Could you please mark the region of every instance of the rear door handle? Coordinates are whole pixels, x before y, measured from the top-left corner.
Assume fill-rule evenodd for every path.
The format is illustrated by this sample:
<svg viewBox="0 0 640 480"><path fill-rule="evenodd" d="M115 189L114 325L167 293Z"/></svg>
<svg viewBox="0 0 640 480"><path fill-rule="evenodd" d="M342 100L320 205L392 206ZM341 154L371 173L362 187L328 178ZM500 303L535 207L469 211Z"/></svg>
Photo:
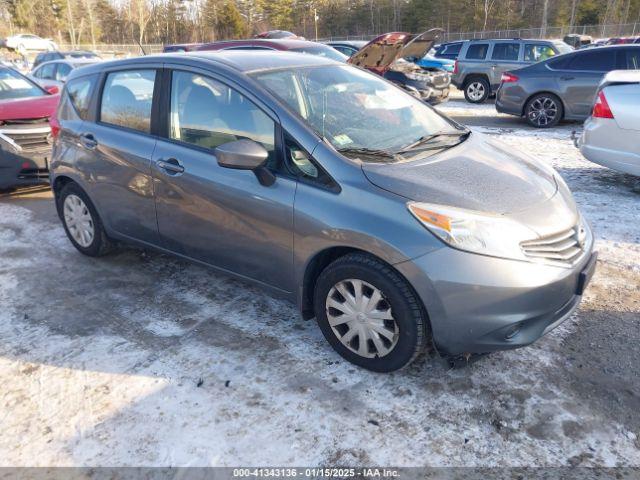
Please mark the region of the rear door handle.
<svg viewBox="0 0 640 480"><path fill-rule="evenodd" d="M181 162L174 158L170 158L166 160L157 160L156 165L167 174L175 176L183 173L185 169Z"/></svg>
<svg viewBox="0 0 640 480"><path fill-rule="evenodd" d="M561 75L560 80L566 81L575 79L575 77L573 76L562 76Z"/></svg>
<svg viewBox="0 0 640 480"><path fill-rule="evenodd" d="M89 133L86 133L79 136L80 142L85 148L92 150L96 148L98 144L98 143L93 134Z"/></svg>

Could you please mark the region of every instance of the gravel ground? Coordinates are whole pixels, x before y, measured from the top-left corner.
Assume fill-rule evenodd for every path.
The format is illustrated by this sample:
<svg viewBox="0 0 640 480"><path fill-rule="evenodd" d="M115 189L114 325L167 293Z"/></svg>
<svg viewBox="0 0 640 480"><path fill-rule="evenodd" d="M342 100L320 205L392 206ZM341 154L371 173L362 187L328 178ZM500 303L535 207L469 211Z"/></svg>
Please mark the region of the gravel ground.
<svg viewBox="0 0 640 480"><path fill-rule="evenodd" d="M574 192L579 205L594 227L600 256L598 270L578 312L570 320L529 348L491 355L467 367L453 370L426 356L404 371L386 375L370 373L345 363L328 347L314 322L301 320L294 307L236 280L164 255L128 249L98 260L80 256L67 241L47 192L0 197L0 458L0 466L112 466L299 465L490 466L640 466L640 262L640 180L604 169L585 161L568 138L576 123L545 132L528 129L521 120L496 114L493 105L469 106L457 95L440 110L556 167Z"/></svg>

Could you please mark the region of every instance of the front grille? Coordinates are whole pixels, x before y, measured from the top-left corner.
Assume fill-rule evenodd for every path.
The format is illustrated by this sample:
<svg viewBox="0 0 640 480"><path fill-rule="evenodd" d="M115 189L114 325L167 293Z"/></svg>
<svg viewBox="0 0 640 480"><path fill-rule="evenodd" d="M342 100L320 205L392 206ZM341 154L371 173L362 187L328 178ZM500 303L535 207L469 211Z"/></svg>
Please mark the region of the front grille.
<svg viewBox="0 0 640 480"><path fill-rule="evenodd" d="M0 133L9 138L16 144L22 148L22 153L36 153L48 151L51 147L49 139L51 131L48 123L41 123L39 124L29 124L5 126L0 127Z"/></svg>
<svg viewBox="0 0 640 480"><path fill-rule="evenodd" d="M525 255L531 259L570 266L581 256L584 250L585 231L583 227L577 226L568 230L552 235L538 239L521 243L521 247Z"/></svg>

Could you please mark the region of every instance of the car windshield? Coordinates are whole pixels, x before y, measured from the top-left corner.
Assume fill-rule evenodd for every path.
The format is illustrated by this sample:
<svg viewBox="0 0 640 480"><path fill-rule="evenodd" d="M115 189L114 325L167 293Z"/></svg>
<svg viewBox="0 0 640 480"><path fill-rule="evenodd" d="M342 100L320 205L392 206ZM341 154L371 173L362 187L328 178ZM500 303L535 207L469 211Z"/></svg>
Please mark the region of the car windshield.
<svg viewBox="0 0 640 480"><path fill-rule="evenodd" d="M382 154L387 154L382 160L394 161L404 149L415 147L425 141L434 141L435 137L460 136L468 132L433 111L429 106L373 74L352 66L334 66L309 67L257 72L252 75L255 79L281 99L300 116L321 136L327 139L338 151L370 154L377 157L375 161L381 161Z"/></svg>
<svg viewBox="0 0 640 480"><path fill-rule="evenodd" d="M0 69L0 100L15 99L42 96L47 94L39 87L17 72L9 68Z"/></svg>
<svg viewBox="0 0 640 480"><path fill-rule="evenodd" d="M292 52L305 53L319 56L327 58L344 63L348 58L347 56L330 47L320 46L315 47L304 47L291 49Z"/></svg>
<svg viewBox="0 0 640 480"><path fill-rule="evenodd" d="M568 53L573 51L575 50L571 46L564 42L558 42L554 43L554 45L559 52L561 54Z"/></svg>

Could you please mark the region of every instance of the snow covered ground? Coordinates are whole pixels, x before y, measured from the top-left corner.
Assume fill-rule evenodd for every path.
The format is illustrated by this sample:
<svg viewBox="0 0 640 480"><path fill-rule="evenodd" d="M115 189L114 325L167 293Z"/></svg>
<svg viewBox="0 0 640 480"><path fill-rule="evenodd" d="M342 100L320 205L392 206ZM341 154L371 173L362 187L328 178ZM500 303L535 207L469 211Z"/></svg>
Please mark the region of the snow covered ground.
<svg viewBox="0 0 640 480"><path fill-rule="evenodd" d="M165 255L128 249L99 260L81 257L66 239L48 194L0 198L0 465L182 466L235 465L553 466L566 465L640 466L640 332L640 180L601 168L584 160L568 138L575 123L544 132L527 128L521 120L497 115L492 103L472 107L457 96L440 110L558 168L595 230L600 258L597 272L579 311L570 320L529 348L491 355L465 368L452 370L426 356L404 371L388 375L374 374L345 363L330 349L313 321L301 321L294 307L241 282Z"/></svg>

